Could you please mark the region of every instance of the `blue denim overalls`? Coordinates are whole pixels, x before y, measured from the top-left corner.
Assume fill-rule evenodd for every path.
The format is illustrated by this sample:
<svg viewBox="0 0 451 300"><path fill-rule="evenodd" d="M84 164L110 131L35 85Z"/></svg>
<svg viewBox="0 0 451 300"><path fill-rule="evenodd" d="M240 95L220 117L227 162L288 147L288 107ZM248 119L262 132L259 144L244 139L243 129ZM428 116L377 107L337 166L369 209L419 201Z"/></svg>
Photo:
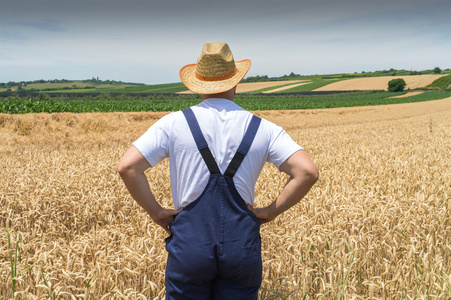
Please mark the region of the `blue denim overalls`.
<svg viewBox="0 0 451 300"><path fill-rule="evenodd" d="M168 258L166 272L166 299L187 299L200 300L205 299L244 300L257 299L262 279L262 270L260 230L259 222L255 215L247 209L245 202L239 194L233 182L233 177L249 149L260 124L261 118L253 116L241 143L229 166L223 176L221 173L202 133L196 118L191 109L189 108L183 111L197 146L211 174L207 186L201 195L193 202L188 205L178 214L170 225L171 236L166 239L166 248L168 252Z"/></svg>

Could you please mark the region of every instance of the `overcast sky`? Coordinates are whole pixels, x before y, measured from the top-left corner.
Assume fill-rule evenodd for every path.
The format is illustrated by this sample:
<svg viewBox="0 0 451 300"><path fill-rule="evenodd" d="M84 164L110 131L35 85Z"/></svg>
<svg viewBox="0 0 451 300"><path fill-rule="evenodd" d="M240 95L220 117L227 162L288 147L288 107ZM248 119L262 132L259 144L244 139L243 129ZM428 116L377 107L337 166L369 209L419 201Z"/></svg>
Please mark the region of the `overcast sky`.
<svg viewBox="0 0 451 300"><path fill-rule="evenodd" d="M292 72L304 75L370 71L394 68L420 70L431 69L437 66L443 69L451 68L451 0L354 0L331 1L321 0L143 0L0 0L0 82L45 79L88 79L93 77L150 84L179 82L178 71L183 65L196 62L204 42L226 41L232 50L235 60L251 59L252 63L248 76L267 75L271 77L280 76Z"/></svg>

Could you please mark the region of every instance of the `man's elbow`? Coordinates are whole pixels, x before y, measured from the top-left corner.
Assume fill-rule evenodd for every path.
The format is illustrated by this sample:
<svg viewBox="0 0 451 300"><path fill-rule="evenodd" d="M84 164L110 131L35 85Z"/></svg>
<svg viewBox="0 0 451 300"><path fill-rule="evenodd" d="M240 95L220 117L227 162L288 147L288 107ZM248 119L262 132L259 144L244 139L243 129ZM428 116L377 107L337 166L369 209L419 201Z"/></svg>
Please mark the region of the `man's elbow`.
<svg viewBox="0 0 451 300"><path fill-rule="evenodd" d="M118 166L118 170L117 168L118 173L122 176L126 171L127 167L124 165L120 163Z"/></svg>
<svg viewBox="0 0 451 300"><path fill-rule="evenodd" d="M313 186L319 178L319 173L318 169L312 160L308 156L304 151L298 151L291 156L280 166L280 170L284 172L294 179L299 180L303 184L307 184Z"/></svg>
<svg viewBox="0 0 451 300"><path fill-rule="evenodd" d="M309 183L311 183L312 186L316 183L319 178L319 172L316 166L314 165L305 170L305 176Z"/></svg>
<svg viewBox="0 0 451 300"><path fill-rule="evenodd" d="M132 171L133 171L133 166L131 164L127 164L126 162L121 161L118 166L118 172L121 176L122 177Z"/></svg>

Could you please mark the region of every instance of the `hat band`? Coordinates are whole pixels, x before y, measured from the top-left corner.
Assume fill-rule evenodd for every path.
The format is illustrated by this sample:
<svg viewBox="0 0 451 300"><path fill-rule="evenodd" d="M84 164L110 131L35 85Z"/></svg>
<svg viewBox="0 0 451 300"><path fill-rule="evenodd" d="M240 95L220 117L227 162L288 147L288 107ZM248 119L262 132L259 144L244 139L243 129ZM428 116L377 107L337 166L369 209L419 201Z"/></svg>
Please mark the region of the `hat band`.
<svg viewBox="0 0 451 300"><path fill-rule="evenodd" d="M195 73L196 78L197 78L203 81L218 81L228 79L233 77L237 72L238 71L236 67L235 69L228 73L229 74L219 76L207 77L201 75L197 73L197 70Z"/></svg>

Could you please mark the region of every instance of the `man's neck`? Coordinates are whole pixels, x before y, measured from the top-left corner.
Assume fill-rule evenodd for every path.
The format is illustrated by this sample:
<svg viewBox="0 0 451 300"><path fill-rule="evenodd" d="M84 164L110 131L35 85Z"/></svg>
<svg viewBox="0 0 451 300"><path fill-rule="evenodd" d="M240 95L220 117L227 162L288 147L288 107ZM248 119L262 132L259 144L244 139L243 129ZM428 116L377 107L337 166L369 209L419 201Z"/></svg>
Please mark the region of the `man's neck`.
<svg viewBox="0 0 451 300"><path fill-rule="evenodd" d="M202 100L204 101L208 99L224 99L229 100L233 102L235 100L232 98L228 98L215 95L214 96L212 95L202 95Z"/></svg>
<svg viewBox="0 0 451 300"><path fill-rule="evenodd" d="M202 94L202 97L203 101L210 98L217 98L226 99L232 101L234 101L235 92L235 88L232 89L224 92L213 94Z"/></svg>

